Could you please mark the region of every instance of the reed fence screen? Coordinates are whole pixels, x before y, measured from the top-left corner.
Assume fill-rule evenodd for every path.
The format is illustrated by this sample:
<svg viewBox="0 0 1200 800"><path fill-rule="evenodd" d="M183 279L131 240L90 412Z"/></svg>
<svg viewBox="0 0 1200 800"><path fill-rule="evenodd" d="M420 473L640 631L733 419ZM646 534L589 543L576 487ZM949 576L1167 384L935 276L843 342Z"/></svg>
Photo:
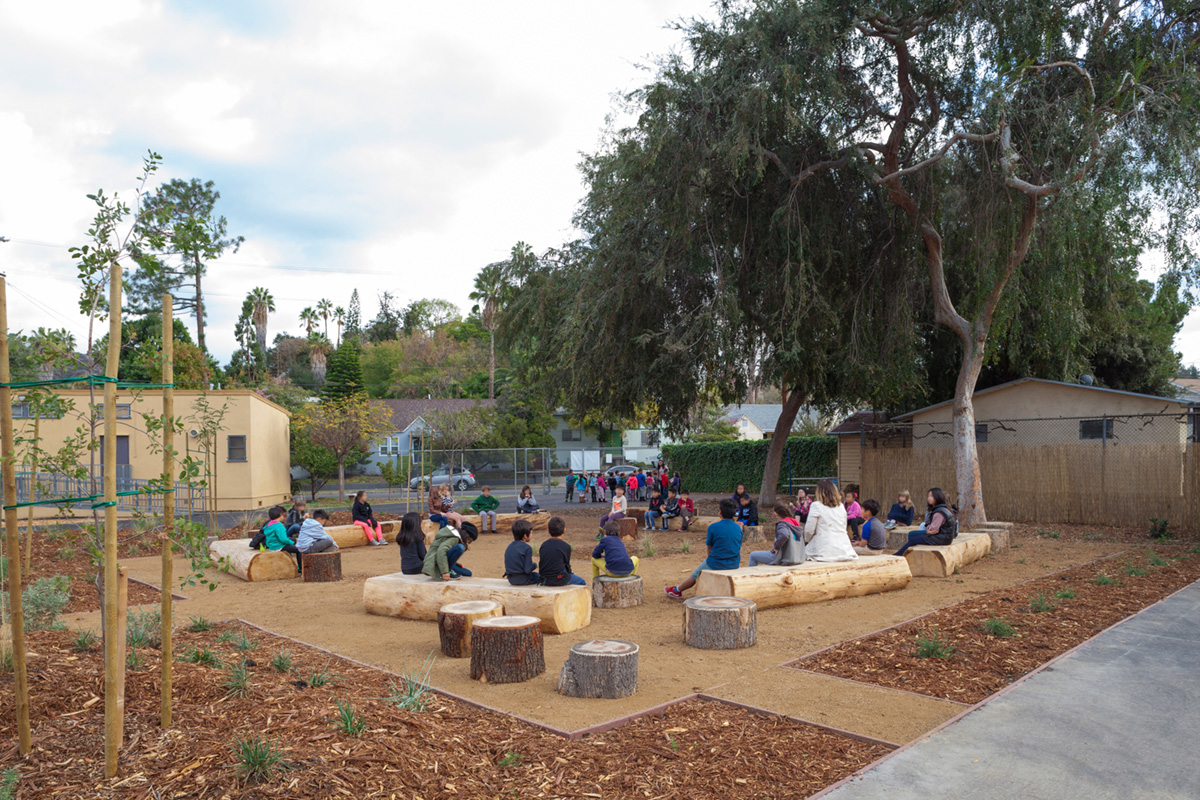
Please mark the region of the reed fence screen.
<svg viewBox="0 0 1200 800"><path fill-rule="evenodd" d="M1171 529L1193 531L1200 527L1200 409L1183 413L1048 419L979 420L976 435L986 511L990 519L1041 524L1075 524L1148 527L1152 518L1169 520ZM941 486L953 500L956 490L951 423L886 424L865 427L859 439L862 450L861 497L875 497L887 509L901 490L911 490L919 511L924 508L924 494L930 487Z"/></svg>

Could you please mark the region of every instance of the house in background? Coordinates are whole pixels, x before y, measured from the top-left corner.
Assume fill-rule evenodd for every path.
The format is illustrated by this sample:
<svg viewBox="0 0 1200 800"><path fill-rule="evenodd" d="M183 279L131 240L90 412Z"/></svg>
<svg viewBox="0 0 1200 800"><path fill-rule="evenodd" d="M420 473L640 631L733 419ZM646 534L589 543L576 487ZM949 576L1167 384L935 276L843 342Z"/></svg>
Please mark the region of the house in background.
<svg viewBox="0 0 1200 800"><path fill-rule="evenodd" d="M554 441L554 448L561 451L582 450L596 450L601 448L601 444L596 436L585 429L571 424L569 412L563 408L558 408L553 413L554 425L549 432Z"/></svg>
<svg viewBox="0 0 1200 800"><path fill-rule="evenodd" d="M1200 379L1194 378L1180 378L1172 381L1172 384L1178 389L1180 398L1194 405L1200 405Z"/></svg>
<svg viewBox="0 0 1200 800"><path fill-rule="evenodd" d="M194 420L201 397L212 409L226 408L216 436L214 495L217 511L259 509L290 499L290 412L251 390L198 391L175 389L175 415L183 421L183 433L174 438L179 457L202 458L199 428ZM162 475L161 433L148 434L143 414L161 418L163 412L161 391L147 391L135 394L123 389L117 392L117 420L116 451L118 491L137 489ZM38 432L45 450L57 452L86 420L90 395L86 389L60 389L53 393L71 404L71 409L57 418L44 415L38 421ZM16 437L33 437L34 425L30 405L19 392L14 398L13 411ZM180 488L176 494L176 507L182 513L187 510L188 494ZM97 463L102 463L103 449L107 444L101 435Z"/></svg>
<svg viewBox="0 0 1200 800"><path fill-rule="evenodd" d="M726 406L723 410L723 418L732 423L737 429L739 440L754 440L769 439L773 436L783 408L782 404L737 404ZM815 422L821 417L816 410L803 406L797 414L792 429L797 430L807 418Z"/></svg>
<svg viewBox="0 0 1200 800"><path fill-rule="evenodd" d="M453 412L479 406L494 408L496 400L466 399L374 399L370 401L372 406L387 408L391 412L392 430L380 439L366 460L363 473L369 475L380 475L380 464L421 450L425 443L426 434L432 429L424 416L431 412Z"/></svg>

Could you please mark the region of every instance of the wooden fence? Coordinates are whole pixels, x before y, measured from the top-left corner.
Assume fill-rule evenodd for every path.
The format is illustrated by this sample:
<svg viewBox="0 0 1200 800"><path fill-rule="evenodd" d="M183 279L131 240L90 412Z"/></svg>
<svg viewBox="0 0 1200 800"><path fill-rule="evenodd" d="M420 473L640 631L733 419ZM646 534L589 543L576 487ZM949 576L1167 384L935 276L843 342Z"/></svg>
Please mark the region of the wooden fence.
<svg viewBox="0 0 1200 800"><path fill-rule="evenodd" d="M1106 445L1098 442L1028 445L985 445L978 448L986 511L990 519L1041 524L1080 524L1148 528L1151 518L1168 519L1172 529L1194 531L1200 528L1200 444L1191 442ZM886 510L903 488L911 490L919 511L924 508L924 493L933 486L943 487L954 502L956 482L951 448L874 448L862 449L861 498L876 498Z"/></svg>

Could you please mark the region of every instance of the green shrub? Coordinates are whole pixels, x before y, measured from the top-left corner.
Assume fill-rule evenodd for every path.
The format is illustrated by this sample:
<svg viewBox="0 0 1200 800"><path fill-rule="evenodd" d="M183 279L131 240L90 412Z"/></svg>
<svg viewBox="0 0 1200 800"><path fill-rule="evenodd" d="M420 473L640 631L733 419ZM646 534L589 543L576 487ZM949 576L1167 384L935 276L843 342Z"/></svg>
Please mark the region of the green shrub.
<svg viewBox="0 0 1200 800"><path fill-rule="evenodd" d="M1158 567L1167 566L1169 562L1161 557L1156 553L1152 551L1148 551L1148 562L1151 566Z"/></svg>
<svg viewBox="0 0 1200 800"><path fill-rule="evenodd" d="M276 742L264 735L256 733L248 736L237 736L232 745L233 752L238 761L237 770L246 781L256 781L267 780L278 770L284 768L281 752Z"/></svg>
<svg viewBox="0 0 1200 800"><path fill-rule="evenodd" d="M1061 535L1059 532L1053 530L1043 529L1037 529L1036 535L1040 538L1044 538L1059 539Z"/></svg>
<svg viewBox="0 0 1200 800"><path fill-rule="evenodd" d="M916 644L915 655L919 658L933 658L944 659L952 657L955 651L953 646L942 639L937 627L919 631L914 638Z"/></svg>
<svg viewBox="0 0 1200 800"><path fill-rule="evenodd" d="M0 800L13 800L16 795L16 791L20 776L18 769L14 767L4 770L0 775Z"/></svg>
<svg viewBox="0 0 1200 800"><path fill-rule="evenodd" d="M282 673L286 673L290 671L292 666L292 658L291 653L285 650L278 653L271 659L270 664L275 670Z"/></svg>
<svg viewBox="0 0 1200 800"><path fill-rule="evenodd" d="M40 578L23 591L22 598L25 628L31 631L53 629L59 621L59 617L70 600L70 578L66 575L47 578Z"/></svg>
<svg viewBox="0 0 1200 800"><path fill-rule="evenodd" d="M365 719L348 700L336 699L337 715L334 727L351 736L358 737L366 730L366 723Z"/></svg>
<svg viewBox="0 0 1200 800"><path fill-rule="evenodd" d="M160 648L162 643L161 630L161 610L157 608L144 610L136 609L129 612L127 616L126 641L127 645L134 648L141 647Z"/></svg>
<svg viewBox="0 0 1200 800"><path fill-rule="evenodd" d="M985 620L981 623L981 629L985 632L993 636L1000 638L1008 638L1015 635L1015 628L1003 618L998 618L992 617Z"/></svg>
<svg viewBox="0 0 1200 800"><path fill-rule="evenodd" d="M221 659L207 647L199 648L192 647L182 653L180 657L181 660L212 667L217 667L222 665Z"/></svg>
<svg viewBox="0 0 1200 800"><path fill-rule="evenodd" d="M187 628L187 631L196 633L208 631L214 627L213 623L202 616L190 617L190 623Z"/></svg>
<svg viewBox="0 0 1200 800"><path fill-rule="evenodd" d="M664 459L670 463L672 470L678 470L683 478L685 487L694 492L731 492L738 482L745 483L749 491L759 490L771 440L711 443L669 444L662 447ZM837 440L833 437L789 437L782 460L779 479L785 488L790 468L791 476L808 478L835 475L837 471Z"/></svg>
<svg viewBox="0 0 1200 800"><path fill-rule="evenodd" d="M518 766L523 762L523 757L520 753L509 751L497 762L497 766L504 768Z"/></svg>
<svg viewBox="0 0 1200 800"><path fill-rule="evenodd" d="M1056 609L1056 603L1047 597L1043 591L1038 591L1030 600L1030 610L1035 613L1048 613Z"/></svg>
<svg viewBox="0 0 1200 800"><path fill-rule="evenodd" d="M1096 585L1118 585L1120 581L1111 577L1104 573L1100 573L1091 582Z"/></svg>
<svg viewBox="0 0 1200 800"><path fill-rule="evenodd" d="M77 630L73 637L73 646L75 650L82 652L90 651L97 641L97 634L91 630Z"/></svg>
<svg viewBox="0 0 1200 800"><path fill-rule="evenodd" d="M1169 522L1167 519L1151 518L1150 521L1149 534L1151 538L1160 539L1168 539L1173 535L1169 528Z"/></svg>

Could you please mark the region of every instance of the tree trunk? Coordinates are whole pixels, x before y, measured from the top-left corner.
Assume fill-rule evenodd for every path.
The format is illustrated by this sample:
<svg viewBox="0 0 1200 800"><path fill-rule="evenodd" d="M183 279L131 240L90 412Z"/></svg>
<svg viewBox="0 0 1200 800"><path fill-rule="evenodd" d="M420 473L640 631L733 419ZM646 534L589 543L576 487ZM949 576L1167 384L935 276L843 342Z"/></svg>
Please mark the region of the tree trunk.
<svg viewBox="0 0 1200 800"><path fill-rule="evenodd" d="M201 266L198 256L195 260L195 290L196 294L195 301L195 311L197 323L197 345L202 353L207 357L207 352L205 343L204 324L204 310L201 289Z"/></svg>
<svg viewBox="0 0 1200 800"><path fill-rule="evenodd" d="M495 377L495 338L494 329L490 331L489 373L489 399L495 399L494 381Z"/></svg>
<svg viewBox="0 0 1200 800"><path fill-rule="evenodd" d="M259 347L265 355L266 351L266 346L267 324L265 319L261 324L255 324L256 339Z"/></svg>
<svg viewBox="0 0 1200 800"><path fill-rule="evenodd" d="M439 610L437 616L441 649L443 654L451 658L465 658L471 655L471 632L475 623L479 620L503 616L503 606L497 601L465 601L442 606Z"/></svg>
<svg viewBox="0 0 1200 800"><path fill-rule="evenodd" d="M975 431L976 425L973 407L973 393L982 367L986 345L986 330L980 332L978 322L971 326L976 336L963 342L963 355L956 384L953 411L954 455L958 509L960 525L976 525L986 522L986 514L983 499Z"/></svg>
<svg viewBox="0 0 1200 800"><path fill-rule="evenodd" d="M471 661L470 678L488 683L512 683L526 681L545 672L545 666L541 622L537 617L521 616L505 616L480 620L474 624L471 634Z"/></svg>
<svg viewBox="0 0 1200 800"><path fill-rule="evenodd" d="M336 582L342 579L340 551L335 550L330 552L316 553L303 553L301 557L302 565L302 582Z"/></svg>
<svg viewBox="0 0 1200 800"><path fill-rule="evenodd" d="M623 640L606 639L583 642L571 646L567 660L562 667L558 683L558 693L573 697L615 699L630 696L637 691L639 646Z"/></svg>
<svg viewBox="0 0 1200 800"><path fill-rule="evenodd" d="M804 394L795 387L785 396L780 416L776 424L769 448L763 475L758 502L760 510L768 508L774 504L782 459L787 444L787 440L799 410L804 401Z"/></svg>
<svg viewBox="0 0 1200 800"><path fill-rule="evenodd" d="M339 503L345 503L345 470L344 463L345 459L341 458L338 462L338 497Z"/></svg>
<svg viewBox="0 0 1200 800"><path fill-rule="evenodd" d="M701 649L735 649L753 647L757 642L756 604L752 601L737 597L704 596L688 598L684 603L683 635L686 645Z"/></svg>

